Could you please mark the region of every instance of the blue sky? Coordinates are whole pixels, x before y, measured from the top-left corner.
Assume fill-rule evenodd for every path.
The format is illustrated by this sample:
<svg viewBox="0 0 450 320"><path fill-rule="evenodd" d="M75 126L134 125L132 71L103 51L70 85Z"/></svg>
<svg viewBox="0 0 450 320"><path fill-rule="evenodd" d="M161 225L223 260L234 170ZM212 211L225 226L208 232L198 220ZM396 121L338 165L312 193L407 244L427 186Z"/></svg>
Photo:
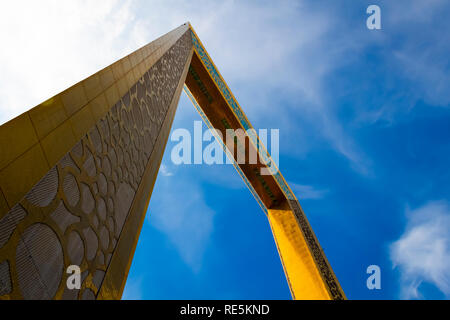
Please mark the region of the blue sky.
<svg viewBox="0 0 450 320"><path fill-rule="evenodd" d="M0 40L11 45L0 52L0 122L4 122L186 21L190 21L255 128L280 128L280 170L296 194L348 298L355 299L448 299L450 295L450 176L448 168L450 153L450 26L448 22L450 4L444 0L382 1L209 1L101 1L49 1L36 5L31 1L16 1L0 14ZM290 295L267 220L231 165L172 165L169 152L176 143L169 141L130 272L124 295L127 299L289 299ZM173 127L191 129L199 116L183 93ZM381 6L382 30L367 30L365 10L371 3ZM381 290L368 290L366 268L373 263L381 268Z"/></svg>

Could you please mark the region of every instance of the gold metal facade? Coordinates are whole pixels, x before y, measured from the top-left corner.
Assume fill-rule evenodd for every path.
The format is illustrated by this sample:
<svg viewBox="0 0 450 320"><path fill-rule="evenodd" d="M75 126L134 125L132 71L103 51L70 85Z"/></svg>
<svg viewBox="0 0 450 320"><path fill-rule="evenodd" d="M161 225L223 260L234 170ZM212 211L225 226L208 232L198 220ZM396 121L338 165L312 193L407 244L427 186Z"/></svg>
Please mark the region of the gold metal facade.
<svg viewBox="0 0 450 320"><path fill-rule="evenodd" d="M251 125L190 25L185 24L0 127L0 299L120 299L164 151L183 85L197 110L208 125L223 131L232 128L251 129ZM279 171L269 176L259 175L260 169L274 163L266 152L258 152L264 162L255 165L235 163L235 167L267 215L293 297L297 299L344 299L344 294L315 237L298 202ZM80 290L67 290L65 269L71 264L80 265L82 272L82 286ZM239 142L252 148L261 143L258 137L253 136Z"/></svg>

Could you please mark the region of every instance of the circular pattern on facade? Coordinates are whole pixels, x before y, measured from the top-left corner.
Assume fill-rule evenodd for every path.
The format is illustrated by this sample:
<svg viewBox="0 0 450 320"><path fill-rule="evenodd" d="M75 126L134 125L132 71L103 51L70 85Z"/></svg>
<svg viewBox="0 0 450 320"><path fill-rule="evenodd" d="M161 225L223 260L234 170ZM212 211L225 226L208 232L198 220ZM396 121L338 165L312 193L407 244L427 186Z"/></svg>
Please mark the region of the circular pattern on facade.
<svg viewBox="0 0 450 320"><path fill-rule="evenodd" d="M34 186L26 196L26 199L35 206L44 207L48 206L55 197L58 189L58 173L55 166Z"/></svg>
<svg viewBox="0 0 450 320"><path fill-rule="evenodd" d="M19 287L25 299L52 299L55 295L61 281L64 266L63 253L60 241L54 231L47 225L41 223L37 223L28 227L24 232L22 236L22 241L19 241L16 250L16 268Z"/></svg>
<svg viewBox="0 0 450 320"><path fill-rule="evenodd" d="M75 207L78 203L80 199L80 194L77 183L75 178L72 174L68 173L64 178L63 185L63 190L66 197L69 205Z"/></svg>
<svg viewBox="0 0 450 320"><path fill-rule="evenodd" d="M78 232L74 231L73 231L69 234L68 239L67 250L69 258L71 263L75 265L81 265L84 255L84 245L82 240Z"/></svg>

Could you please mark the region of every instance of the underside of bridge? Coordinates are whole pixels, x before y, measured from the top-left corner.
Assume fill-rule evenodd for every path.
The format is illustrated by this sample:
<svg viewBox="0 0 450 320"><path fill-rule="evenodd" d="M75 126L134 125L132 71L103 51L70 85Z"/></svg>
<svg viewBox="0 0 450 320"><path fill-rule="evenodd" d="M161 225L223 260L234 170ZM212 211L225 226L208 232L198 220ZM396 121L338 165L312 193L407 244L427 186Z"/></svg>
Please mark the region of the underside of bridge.
<svg viewBox="0 0 450 320"><path fill-rule="evenodd" d="M217 138L221 143L227 129L242 129L249 133L253 128L190 24L186 23L0 127L0 299L120 299L122 294L179 100L183 88L207 125L217 130ZM237 150L225 149L239 174L260 205L270 224L293 299L346 299L344 294L311 228L299 203L256 134L246 134L235 139L236 148L243 147L247 160L253 150L261 160L254 164L237 162ZM66 284L69 275L66 271L71 264L81 267L81 289L69 289Z"/></svg>

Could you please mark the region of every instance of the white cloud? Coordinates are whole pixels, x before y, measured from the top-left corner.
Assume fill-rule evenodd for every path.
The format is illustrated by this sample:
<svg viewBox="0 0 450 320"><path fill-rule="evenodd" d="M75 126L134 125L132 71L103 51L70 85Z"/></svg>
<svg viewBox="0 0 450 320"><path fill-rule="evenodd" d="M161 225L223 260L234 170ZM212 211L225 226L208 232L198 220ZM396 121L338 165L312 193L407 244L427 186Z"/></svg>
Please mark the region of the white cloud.
<svg viewBox="0 0 450 320"><path fill-rule="evenodd" d="M289 183L290 186L293 190L296 196L301 200L312 199L316 200L317 199L321 199L328 193L328 189L318 189L312 186L308 185L302 185L294 183Z"/></svg>
<svg viewBox="0 0 450 320"><path fill-rule="evenodd" d="M160 169L160 173L164 176L173 176L173 174L168 168L165 164L161 164Z"/></svg>
<svg viewBox="0 0 450 320"><path fill-rule="evenodd" d="M433 284L435 286L448 297L450 296L450 208L448 203L444 201L438 201L434 202L430 202L423 206L414 210L408 210L407 213L408 222L405 231L400 239L391 244L390 249L390 254L393 264L401 271L401 298L405 299L416 298L422 298L420 290L420 285L424 282Z"/></svg>
<svg viewBox="0 0 450 320"><path fill-rule="evenodd" d="M184 262L195 272L199 272L201 268L203 256L213 229L214 211L206 204L202 190L195 180L190 177L184 178L182 174L173 176L161 176L158 180L155 188L157 195L153 194L149 207L148 220L152 225L165 234L177 249Z"/></svg>
<svg viewBox="0 0 450 320"><path fill-rule="evenodd" d="M139 22L135 18L131 1L105 0L100 1L88 0L51 0L35 1L18 0L16 1L2 1L0 13L0 40L2 44L0 55L0 123L3 123L47 99L134 50L145 43Z"/></svg>

